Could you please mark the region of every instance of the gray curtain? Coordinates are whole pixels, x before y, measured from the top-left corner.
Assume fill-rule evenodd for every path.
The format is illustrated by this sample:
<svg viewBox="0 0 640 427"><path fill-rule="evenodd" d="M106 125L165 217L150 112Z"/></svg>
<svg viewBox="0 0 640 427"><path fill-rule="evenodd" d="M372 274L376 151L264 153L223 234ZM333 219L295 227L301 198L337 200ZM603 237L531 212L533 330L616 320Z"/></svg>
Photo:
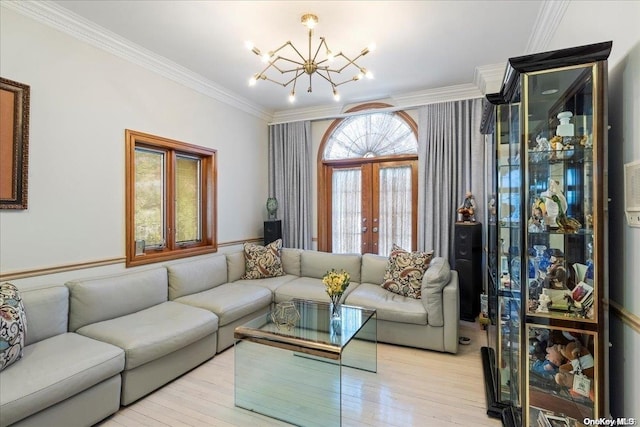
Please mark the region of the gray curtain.
<svg viewBox="0 0 640 427"><path fill-rule="evenodd" d="M463 201L467 191L472 191L476 202L476 220L481 223L484 219L484 210L481 205L484 198L484 139L479 130L482 111L482 99L449 102L424 106L419 109L418 138L419 151L418 246L419 250L434 250L435 256L441 256L453 261L455 223L457 216L457 209Z"/></svg>
<svg viewBox="0 0 640 427"><path fill-rule="evenodd" d="M268 150L269 196L278 199L278 218L282 220L283 246L291 248L311 249L312 232L311 195L311 144L310 121L270 125L269 130Z"/></svg>

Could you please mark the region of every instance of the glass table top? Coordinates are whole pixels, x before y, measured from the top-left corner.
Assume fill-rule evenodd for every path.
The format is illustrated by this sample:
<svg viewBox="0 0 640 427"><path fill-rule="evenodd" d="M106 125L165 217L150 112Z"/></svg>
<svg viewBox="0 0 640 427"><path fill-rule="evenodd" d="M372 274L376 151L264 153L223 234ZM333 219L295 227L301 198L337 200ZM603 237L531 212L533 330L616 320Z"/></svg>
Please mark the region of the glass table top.
<svg viewBox="0 0 640 427"><path fill-rule="evenodd" d="M344 348L371 318L375 316L376 310L342 304L340 308L341 314L339 320L331 317L331 305L327 303L294 299L286 303L273 304L270 312L255 319L235 329L235 338L254 341L273 346L302 352L332 359L339 359ZM285 307L284 313L278 308ZM286 307L287 303L294 307Z"/></svg>

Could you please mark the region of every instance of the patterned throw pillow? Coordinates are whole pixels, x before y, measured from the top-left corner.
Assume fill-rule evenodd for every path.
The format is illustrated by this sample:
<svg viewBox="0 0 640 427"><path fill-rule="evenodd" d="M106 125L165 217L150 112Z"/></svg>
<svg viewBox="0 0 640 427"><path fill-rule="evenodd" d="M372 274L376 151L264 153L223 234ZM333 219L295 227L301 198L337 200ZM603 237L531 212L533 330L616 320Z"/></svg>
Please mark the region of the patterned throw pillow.
<svg viewBox="0 0 640 427"><path fill-rule="evenodd" d="M265 246L246 243L244 244L245 264L245 273L241 279L257 279L281 276L285 274L282 266L281 255L282 240L279 239Z"/></svg>
<svg viewBox="0 0 640 427"><path fill-rule="evenodd" d="M26 330L26 316L22 299L16 286L7 282L0 285L0 371L18 360L22 357L25 340Z"/></svg>
<svg viewBox="0 0 640 427"><path fill-rule="evenodd" d="M433 251L427 252L409 252L394 244L389 257L382 287L389 291L396 293L400 295L417 299L421 298L421 289L423 276L428 267L430 262L433 257Z"/></svg>

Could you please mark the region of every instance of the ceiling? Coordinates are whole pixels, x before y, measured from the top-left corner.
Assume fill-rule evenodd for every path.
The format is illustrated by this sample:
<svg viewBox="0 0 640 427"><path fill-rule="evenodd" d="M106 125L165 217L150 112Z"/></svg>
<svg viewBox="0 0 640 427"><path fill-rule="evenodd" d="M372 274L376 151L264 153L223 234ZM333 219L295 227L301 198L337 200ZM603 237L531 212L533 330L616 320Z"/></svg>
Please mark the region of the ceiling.
<svg viewBox="0 0 640 427"><path fill-rule="evenodd" d="M267 81L260 81L253 88L248 85L249 78L265 66L259 58L244 47L245 41L250 40L263 51L273 50L289 40L303 53L307 48L307 31L300 21L302 13L314 13L320 18L312 42L312 49L316 49L320 36L324 36L331 49L353 57L373 41L378 49L362 58L360 65L374 72L374 80L365 79L340 86L341 105L396 97L422 91L473 83L477 67L505 64L507 58L526 53L544 1L267 1L86 1L74 0L54 2L67 10L125 39L125 43L160 56L186 69L225 91L230 96L271 113L324 106L335 103L328 83L314 75L313 93L306 93L307 81L298 81L296 102L292 105L288 100L289 89Z"/></svg>

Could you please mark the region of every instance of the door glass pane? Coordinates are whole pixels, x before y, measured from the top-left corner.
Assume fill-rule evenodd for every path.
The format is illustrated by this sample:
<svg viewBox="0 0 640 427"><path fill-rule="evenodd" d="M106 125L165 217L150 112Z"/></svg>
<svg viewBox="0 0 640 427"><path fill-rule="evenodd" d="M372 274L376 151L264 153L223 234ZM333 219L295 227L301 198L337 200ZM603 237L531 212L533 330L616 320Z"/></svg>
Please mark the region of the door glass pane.
<svg viewBox="0 0 640 427"><path fill-rule="evenodd" d="M380 169L379 176L379 218L378 255L388 255L394 243L407 250L412 250L412 170L410 166L386 167Z"/></svg>
<svg viewBox="0 0 640 427"><path fill-rule="evenodd" d="M352 169L334 169L332 176L332 249L333 253L361 253L361 228L362 208L361 199L362 195L361 180L361 171L359 167Z"/></svg>
<svg viewBox="0 0 640 427"><path fill-rule="evenodd" d="M200 241L201 239L200 196L201 192L200 181L200 159L191 157L181 156L177 156L176 165L176 198L175 202L176 216L175 220L176 236L176 243L182 243Z"/></svg>
<svg viewBox="0 0 640 427"><path fill-rule="evenodd" d="M165 160L164 152L140 148L136 148L135 153L135 240L145 240L145 247L160 247L165 245L164 226L164 200L165 196L164 181L165 172L164 168Z"/></svg>

